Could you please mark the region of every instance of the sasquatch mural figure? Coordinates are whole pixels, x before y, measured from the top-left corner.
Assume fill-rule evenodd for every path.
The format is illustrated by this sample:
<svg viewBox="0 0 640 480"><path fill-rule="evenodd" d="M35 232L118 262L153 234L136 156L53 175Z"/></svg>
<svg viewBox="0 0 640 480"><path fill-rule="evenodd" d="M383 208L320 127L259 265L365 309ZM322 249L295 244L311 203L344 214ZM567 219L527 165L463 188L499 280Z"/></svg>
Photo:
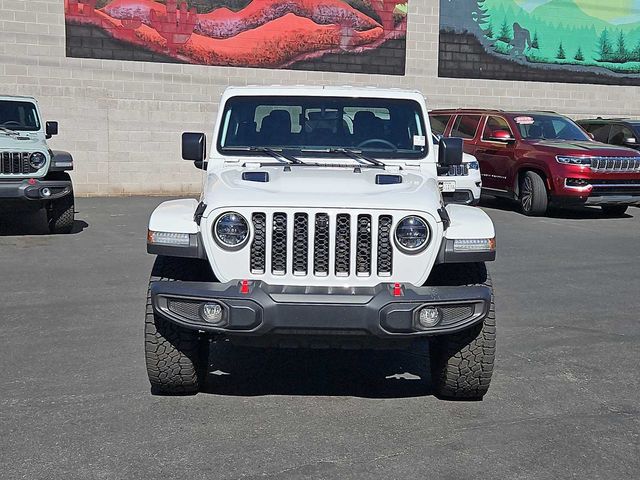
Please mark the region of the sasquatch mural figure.
<svg viewBox="0 0 640 480"><path fill-rule="evenodd" d="M523 56L527 49L531 48L532 42L530 32L528 29L521 27L517 22L513 24L513 40L510 42L513 47L513 53L515 57Z"/></svg>

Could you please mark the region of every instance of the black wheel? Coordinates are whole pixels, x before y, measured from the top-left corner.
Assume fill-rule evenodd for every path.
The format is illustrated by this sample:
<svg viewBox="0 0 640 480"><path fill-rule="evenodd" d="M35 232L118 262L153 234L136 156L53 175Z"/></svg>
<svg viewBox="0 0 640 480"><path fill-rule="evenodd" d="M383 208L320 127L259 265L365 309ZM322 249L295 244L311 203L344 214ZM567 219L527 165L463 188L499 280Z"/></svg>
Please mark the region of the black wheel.
<svg viewBox="0 0 640 480"><path fill-rule="evenodd" d="M72 231L74 223L75 209L73 191L70 194L50 202L47 206L47 216L49 231L54 234L67 234Z"/></svg>
<svg viewBox="0 0 640 480"><path fill-rule="evenodd" d="M602 205L601 208L604 215L612 217L620 217L624 215L628 208L628 205Z"/></svg>
<svg viewBox="0 0 640 480"><path fill-rule="evenodd" d="M522 176L520 180L519 199L521 208L523 213L528 216L539 216L546 214L548 203L548 195L544 181L540 175L532 171L526 171Z"/></svg>
<svg viewBox="0 0 640 480"><path fill-rule="evenodd" d="M492 283L484 263L480 263L439 265L435 268L428 283L432 285L458 286L465 285L484 285L492 289L490 309L483 322L456 334L432 337L429 343L431 375L435 394L443 398L479 400L486 394L490 385L494 365L496 338L496 325Z"/></svg>
<svg viewBox="0 0 640 480"><path fill-rule="evenodd" d="M145 319L145 357L148 376L154 394L194 394L201 390L204 385L207 373L209 341L196 331L184 329L154 314L151 302L150 290L148 289ZM200 260L158 256L155 261L149 283L156 281L206 281L211 279L212 275L208 265Z"/></svg>

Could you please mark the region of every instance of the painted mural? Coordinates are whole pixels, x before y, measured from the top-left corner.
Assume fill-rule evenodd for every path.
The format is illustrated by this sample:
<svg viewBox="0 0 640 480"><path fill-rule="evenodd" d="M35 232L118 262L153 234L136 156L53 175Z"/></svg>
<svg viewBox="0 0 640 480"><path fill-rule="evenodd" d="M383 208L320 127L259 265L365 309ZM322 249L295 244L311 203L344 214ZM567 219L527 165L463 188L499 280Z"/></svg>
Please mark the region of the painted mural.
<svg viewBox="0 0 640 480"><path fill-rule="evenodd" d="M572 82L620 84L640 84L640 0L441 0L439 71L442 76Z"/></svg>
<svg viewBox="0 0 640 480"><path fill-rule="evenodd" d="M407 15L407 3L400 0L184 0L65 0L68 56L176 62L220 66L281 68L300 67L319 70L335 70L351 72L404 74Z"/></svg>

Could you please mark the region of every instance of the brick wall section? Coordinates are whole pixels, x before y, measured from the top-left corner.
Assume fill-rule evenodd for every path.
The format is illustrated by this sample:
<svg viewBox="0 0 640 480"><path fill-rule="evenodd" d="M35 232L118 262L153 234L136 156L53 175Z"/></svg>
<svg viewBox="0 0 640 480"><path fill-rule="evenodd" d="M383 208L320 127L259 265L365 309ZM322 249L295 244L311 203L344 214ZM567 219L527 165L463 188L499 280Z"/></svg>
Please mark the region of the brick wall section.
<svg viewBox="0 0 640 480"><path fill-rule="evenodd" d="M639 97L640 88L632 87L438 78L438 0L410 0L405 76L394 76L291 70L274 70L200 66L149 62L71 58L66 57L63 0L0 0L0 89L1 93L33 95L38 98L45 118L60 121L60 135L51 141L51 148L70 150L77 162L73 175L77 191L83 195L156 194L182 194L198 192L202 174L188 162L180 160L180 134L184 131L210 131L218 107L217 102L222 91L227 85L267 84L345 84L411 88L418 88L426 94L431 108L460 107L532 108L560 111L576 117L593 115L640 116L640 102L630 101Z"/></svg>

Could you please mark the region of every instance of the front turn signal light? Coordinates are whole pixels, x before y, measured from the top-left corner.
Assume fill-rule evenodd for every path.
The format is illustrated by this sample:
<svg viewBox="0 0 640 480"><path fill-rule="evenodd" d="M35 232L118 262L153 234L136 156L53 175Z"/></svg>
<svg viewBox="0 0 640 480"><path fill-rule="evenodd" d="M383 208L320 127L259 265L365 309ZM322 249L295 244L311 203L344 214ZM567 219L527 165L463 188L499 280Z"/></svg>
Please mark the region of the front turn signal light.
<svg viewBox="0 0 640 480"><path fill-rule="evenodd" d="M495 236L494 238L484 239L454 239L454 252L491 252L496 250L496 241Z"/></svg>

